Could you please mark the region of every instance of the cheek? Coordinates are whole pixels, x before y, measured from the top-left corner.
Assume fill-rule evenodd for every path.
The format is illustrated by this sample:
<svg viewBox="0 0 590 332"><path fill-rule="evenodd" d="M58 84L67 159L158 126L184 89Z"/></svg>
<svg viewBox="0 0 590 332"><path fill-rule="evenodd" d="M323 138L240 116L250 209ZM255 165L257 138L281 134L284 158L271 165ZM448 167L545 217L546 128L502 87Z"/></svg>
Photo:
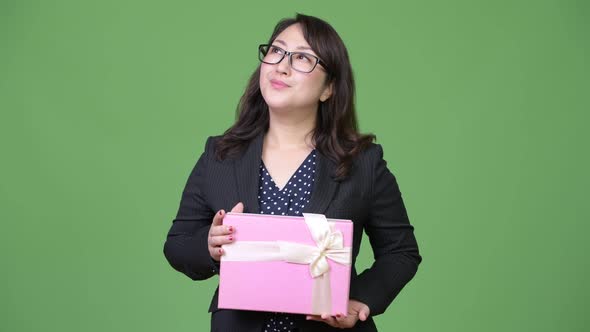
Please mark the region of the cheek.
<svg viewBox="0 0 590 332"><path fill-rule="evenodd" d="M325 87L324 83L324 79L321 77L314 77L314 78L307 81L305 85L306 93L307 95L319 98Z"/></svg>
<svg viewBox="0 0 590 332"><path fill-rule="evenodd" d="M265 79L268 75L271 70L272 72L272 65L262 63L260 67L260 79L261 81Z"/></svg>
<svg viewBox="0 0 590 332"><path fill-rule="evenodd" d="M267 78L268 74L268 66L266 69L265 66L261 66L260 73L259 82L258 80L259 86L259 87L264 93L264 91L268 86L269 83Z"/></svg>

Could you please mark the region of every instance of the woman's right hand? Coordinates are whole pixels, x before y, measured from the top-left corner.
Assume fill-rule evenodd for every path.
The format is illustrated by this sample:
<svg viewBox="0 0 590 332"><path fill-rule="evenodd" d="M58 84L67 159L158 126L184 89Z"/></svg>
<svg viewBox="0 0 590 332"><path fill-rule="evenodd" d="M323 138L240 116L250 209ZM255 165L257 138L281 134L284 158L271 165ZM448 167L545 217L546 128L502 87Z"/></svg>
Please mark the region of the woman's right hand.
<svg viewBox="0 0 590 332"><path fill-rule="evenodd" d="M224 210L219 210L215 215L209 231L208 238L208 247L211 257L216 261L220 261L221 256L223 255L223 249L220 247L224 244L232 243L234 239L233 238L233 234L235 231L235 227L222 225L222 221L226 214ZM232 212L242 213L244 208L243 204L240 202L234 206L231 211Z"/></svg>

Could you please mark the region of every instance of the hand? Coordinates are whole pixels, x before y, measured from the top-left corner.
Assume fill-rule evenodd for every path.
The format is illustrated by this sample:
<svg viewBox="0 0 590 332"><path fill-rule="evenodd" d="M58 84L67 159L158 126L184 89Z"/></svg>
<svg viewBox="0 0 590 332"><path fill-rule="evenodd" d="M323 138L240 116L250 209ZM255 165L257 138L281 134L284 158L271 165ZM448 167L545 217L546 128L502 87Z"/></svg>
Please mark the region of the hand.
<svg viewBox="0 0 590 332"><path fill-rule="evenodd" d="M324 322L329 325L338 328L352 328L356 324L358 320L365 321L369 317L370 311L369 307L365 304L361 302L354 300L350 299L348 305L348 314L346 317L342 314L338 314L335 316L330 316L329 314L315 315L307 315L307 320L314 320Z"/></svg>
<svg viewBox="0 0 590 332"><path fill-rule="evenodd" d="M208 236L208 247L211 257L216 261L220 261L220 259L223 254L223 249L220 247L224 244L232 243L234 239L232 234L235 232L235 228L231 226L225 226L221 224L225 215L225 210L219 210L215 215L210 228ZM235 212L242 213L244 208L243 204L240 202L232 208L231 212Z"/></svg>

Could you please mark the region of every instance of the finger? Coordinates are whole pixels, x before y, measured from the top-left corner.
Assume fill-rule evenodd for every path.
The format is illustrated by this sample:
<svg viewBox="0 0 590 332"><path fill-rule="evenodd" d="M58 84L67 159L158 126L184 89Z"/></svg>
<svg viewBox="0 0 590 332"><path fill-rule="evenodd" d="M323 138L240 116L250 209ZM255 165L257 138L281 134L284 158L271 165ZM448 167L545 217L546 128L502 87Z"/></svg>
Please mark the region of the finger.
<svg viewBox="0 0 590 332"><path fill-rule="evenodd" d="M336 319L347 319L345 318L352 316L346 313L338 313L335 315Z"/></svg>
<svg viewBox="0 0 590 332"><path fill-rule="evenodd" d="M323 319L322 316L318 315L307 315L306 318L306 320L310 320L322 322L330 325L334 327L338 327L337 325L333 325L336 324L335 321L331 323L331 322L326 319Z"/></svg>
<svg viewBox="0 0 590 332"><path fill-rule="evenodd" d="M221 225L219 226L211 226L209 234L211 236L216 236L233 234L235 229L235 227L231 225Z"/></svg>
<svg viewBox="0 0 590 332"><path fill-rule="evenodd" d="M214 260L219 261L220 261L221 257L223 253L223 249L218 247L219 248L214 248L210 247L209 252L210 250L210 255Z"/></svg>
<svg viewBox="0 0 590 332"><path fill-rule="evenodd" d="M219 210L215 215L212 222L212 226L217 226L222 225L222 222L223 216L225 213L225 211L223 210Z"/></svg>
<svg viewBox="0 0 590 332"><path fill-rule="evenodd" d="M238 202L231 210L231 212L242 213L243 213L244 207L244 206L242 202Z"/></svg>
<svg viewBox="0 0 590 332"><path fill-rule="evenodd" d="M339 325L335 318L332 316L328 314L322 314L321 317L325 323L326 323L334 327L339 327Z"/></svg>
<svg viewBox="0 0 590 332"><path fill-rule="evenodd" d="M230 234L230 235L210 236L209 239L209 246L214 247L219 247L225 244L228 244L234 242L234 236Z"/></svg>
<svg viewBox="0 0 590 332"><path fill-rule="evenodd" d="M341 313L337 313L334 317L337 322L342 323L347 321L351 316L348 316Z"/></svg>
<svg viewBox="0 0 590 332"><path fill-rule="evenodd" d="M356 323L357 319L355 315L350 315L346 316L342 314L337 314L335 318L336 321L339 327L348 328L353 327Z"/></svg>

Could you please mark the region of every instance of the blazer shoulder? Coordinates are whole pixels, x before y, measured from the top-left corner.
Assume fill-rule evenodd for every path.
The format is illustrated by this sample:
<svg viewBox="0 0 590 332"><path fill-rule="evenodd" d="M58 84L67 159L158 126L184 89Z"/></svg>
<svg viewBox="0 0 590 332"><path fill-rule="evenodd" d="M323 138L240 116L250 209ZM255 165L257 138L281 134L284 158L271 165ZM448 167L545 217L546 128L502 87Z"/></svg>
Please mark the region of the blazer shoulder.
<svg viewBox="0 0 590 332"><path fill-rule="evenodd" d="M361 150L353 159L353 163L351 171L350 176L355 179L359 179L362 181L366 181L367 177L371 176L374 171L378 167L382 160L383 154L381 145L376 143L370 143Z"/></svg>
<svg viewBox="0 0 590 332"><path fill-rule="evenodd" d="M383 149L381 145L377 143L371 142L365 149L361 151L358 159L370 160L374 162L376 162L380 161L383 157Z"/></svg>
<svg viewBox="0 0 590 332"><path fill-rule="evenodd" d="M205 152L204 150L205 155L210 156L214 156L216 143L224 136L222 135L219 135L215 136L209 136L206 141L205 146Z"/></svg>
<svg viewBox="0 0 590 332"><path fill-rule="evenodd" d="M357 163L364 172L377 172L382 169L388 169L389 172L391 172L389 163L384 157L384 153L382 145L377 143L371 143L361 152L357 158L355 158L355 163Z"/></svg>

